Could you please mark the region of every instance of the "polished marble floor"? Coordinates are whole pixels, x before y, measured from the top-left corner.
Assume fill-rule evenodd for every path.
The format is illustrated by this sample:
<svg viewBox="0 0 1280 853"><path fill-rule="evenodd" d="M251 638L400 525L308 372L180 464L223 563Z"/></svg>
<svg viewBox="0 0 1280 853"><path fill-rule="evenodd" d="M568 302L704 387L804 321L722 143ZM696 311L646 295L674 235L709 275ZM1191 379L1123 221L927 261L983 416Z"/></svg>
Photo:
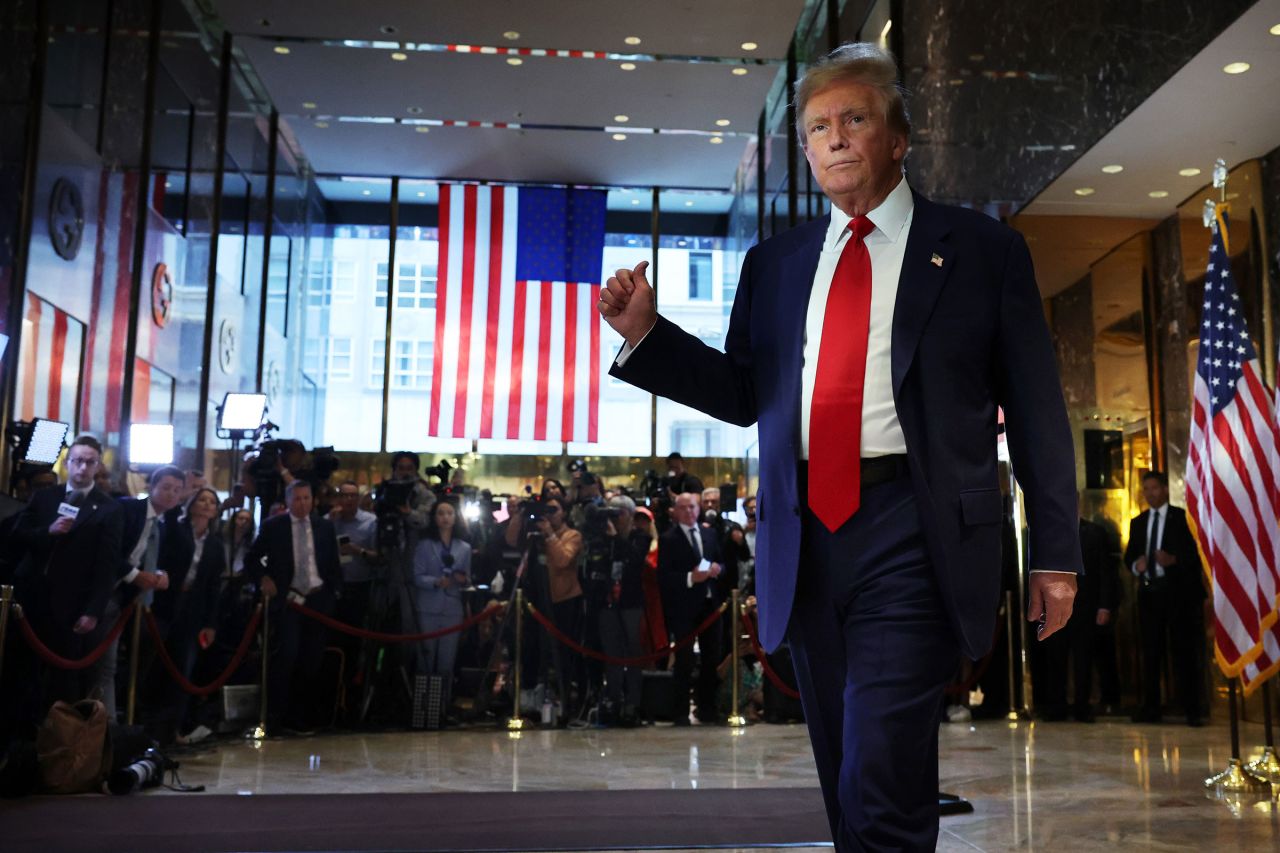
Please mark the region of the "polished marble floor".
<svg viewBox="0 0 1280 853"><path fill-rule="evenodd" d="M1229 739L1225 724L1193 729L1177 725L1136 725L1116 720L1094 724L981 722L944 726L941 739L941 788L967 797L975 806L974 814L944 818L940 851L1054 850L1251 851L1280 850L1280 805L1262 794L1223 801L1207 797L1201 780L1226 765ZM637 730L530 731L515 739L504 732L468 730L427 733L344 734L251 743L223 742L212 751L183 758L182 781L225 794L476 791L817 786L804 727L757 725L742 731L698 726L682 729L660 726ZM1260 726L1246 724L1241 737L1248 754L1262 741Z"/></svg>

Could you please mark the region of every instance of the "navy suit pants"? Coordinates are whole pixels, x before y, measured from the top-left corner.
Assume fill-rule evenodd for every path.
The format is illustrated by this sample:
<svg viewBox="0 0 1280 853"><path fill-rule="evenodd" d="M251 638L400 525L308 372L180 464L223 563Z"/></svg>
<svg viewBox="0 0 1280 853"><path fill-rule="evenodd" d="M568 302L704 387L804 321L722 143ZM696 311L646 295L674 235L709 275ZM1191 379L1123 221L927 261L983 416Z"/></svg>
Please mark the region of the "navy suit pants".
<svg viewBox="0 0 1280 853"><path fill-rule="evenodd" d="M837 851L926 851L935 849L938 832L938 730L943 711L943 690L957 672L959 653L928 556L910 477L904 476L863 489L860 510L834 534L804 509L801 562L788 638L832 833ZM802 477L800 495L808 488Z"/></svg>

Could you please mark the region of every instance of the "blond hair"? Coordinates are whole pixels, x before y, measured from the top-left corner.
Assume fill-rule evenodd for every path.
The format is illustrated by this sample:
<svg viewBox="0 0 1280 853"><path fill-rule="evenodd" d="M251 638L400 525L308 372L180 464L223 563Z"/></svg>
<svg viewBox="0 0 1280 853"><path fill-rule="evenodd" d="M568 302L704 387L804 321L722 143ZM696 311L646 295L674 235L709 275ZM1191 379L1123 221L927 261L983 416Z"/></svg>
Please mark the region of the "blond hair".
<svg viewBox="0 0 1280 853"><path fill-rule="evenodd" d="M810 97L831 85L840 82L856 83L872 87L881 94L885 118L892 131L909 136L911 128L910 119L905 100L905 91L899 81L896 59L890 51L870 42L857 42L843 45L825 56L807 70L797 86L795 97L796 130L801 147L807 147L805 128L805 109Z"/></svg>

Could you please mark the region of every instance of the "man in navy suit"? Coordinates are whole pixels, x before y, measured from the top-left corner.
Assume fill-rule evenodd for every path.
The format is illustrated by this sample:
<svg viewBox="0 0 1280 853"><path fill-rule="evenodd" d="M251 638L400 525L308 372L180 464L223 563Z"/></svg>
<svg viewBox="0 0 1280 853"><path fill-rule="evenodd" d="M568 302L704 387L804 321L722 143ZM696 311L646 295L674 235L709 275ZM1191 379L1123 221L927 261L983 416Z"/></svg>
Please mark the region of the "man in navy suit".
<svg viewBox="0 0 1280 853"><path fill-rule="evenodd" d="M673 510L674 524L660 537L657 572L667 629L677 641L692 632L720 606L724 598L716 580L723 573L718 538L714 530L699 525L701 493L682 493L677 496ZM697 716L700 722L708 724L718 722L717 701L717 668L722 658L720 637L723 627L718 623L699 634L698 643L701 659L695 695ZM689 703L690 681L694 664L694 652L691 645L676 652L673 676L674 697L673 720L677 726L689 725Z"/></svg>
<svg viewBox="0 0 1280 853"><path fill-rule="evenodd" d="M961 653L980 658L991 644L1000 582L1002 505L997 466L997 408L1004 407L1010 446L1031 521L1030 619L1040 621L1041 639L1059 630L1070 616L1080 564L1073 442L1029 252L1019 234L979 213L934 204L910 190L902 173L911 129L893 57L872 44L842 46L810 69L796 91L797 132L816 180L832 203L832 214L754 246L745 257L723 354L658 315L643 263L610 279L597 308L626 342L611 373L626 381L738 425L758 423L760 440L756 582L763 643L769 650L789 641L837 850L933 850L938 832L937 737L944 686L953 678Z"/></svg>
<svg viewBox="0 0 1280 853"><path fill-rule="evenodd" d="M285 498L289 511L266 520L245 561L245 572L271 598L270 623L274 641L268 685L268 731L277 730L283 722L296 731L306 729L318 718L314 703L314 683L320 669L327 636L326 627L284 605L290 599L327 615L332 613L341 590L342 578L335 527L325 518L311 515L314 504L311 482L299 478L286 485ZM300 688L295 696L290 690Z"/></svg>

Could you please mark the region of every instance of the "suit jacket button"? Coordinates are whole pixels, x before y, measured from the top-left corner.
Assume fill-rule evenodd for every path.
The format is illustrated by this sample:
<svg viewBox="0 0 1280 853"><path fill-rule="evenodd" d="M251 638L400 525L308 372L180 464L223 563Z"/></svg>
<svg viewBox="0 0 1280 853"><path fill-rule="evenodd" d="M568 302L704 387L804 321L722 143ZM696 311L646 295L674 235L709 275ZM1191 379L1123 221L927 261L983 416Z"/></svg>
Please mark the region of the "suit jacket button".
<svg viewBox="0 0 1280 853"><path fill-rule="evenodd" d="M793 512L798 518L801 514L800 506L795 505L793 508Z"/></svg>

